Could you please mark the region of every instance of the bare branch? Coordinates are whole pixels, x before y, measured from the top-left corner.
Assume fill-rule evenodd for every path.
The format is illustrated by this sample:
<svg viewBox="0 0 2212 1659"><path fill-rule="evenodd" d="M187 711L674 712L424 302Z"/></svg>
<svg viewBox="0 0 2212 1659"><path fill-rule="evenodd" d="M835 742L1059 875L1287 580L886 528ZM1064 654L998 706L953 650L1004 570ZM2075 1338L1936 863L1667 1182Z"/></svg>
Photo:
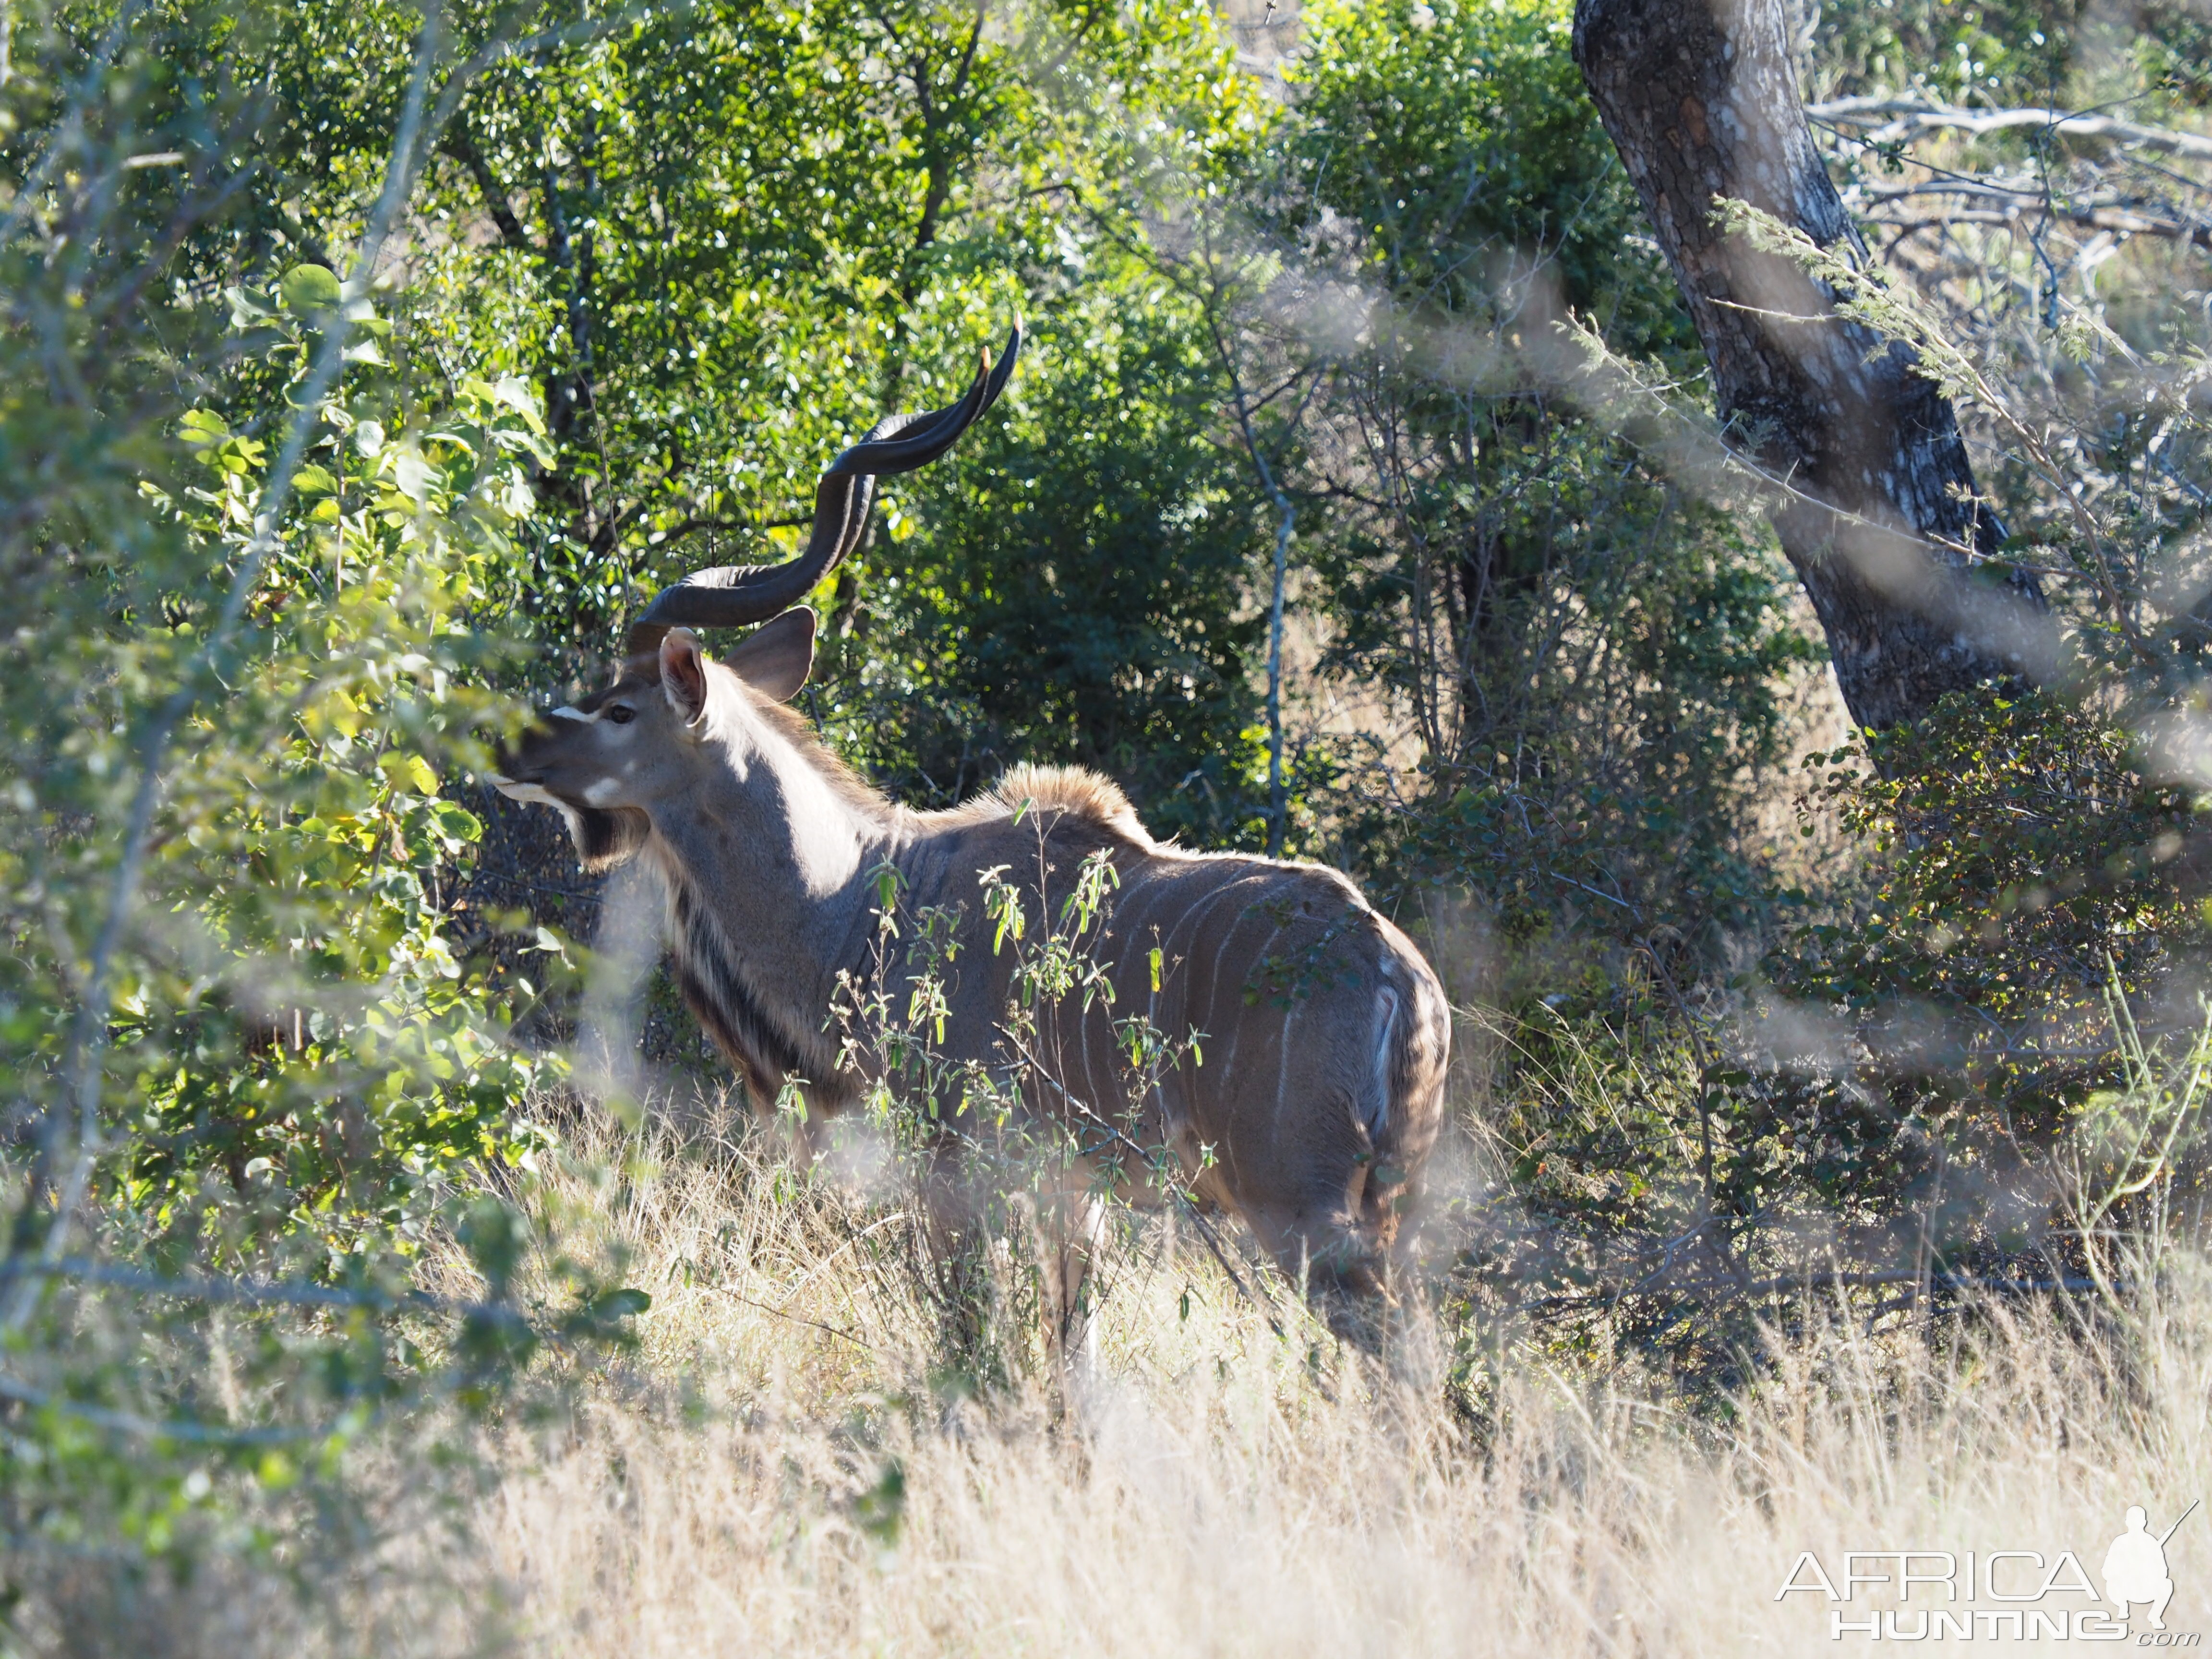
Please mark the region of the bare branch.
<svg viewBox="0 0 2212 1659"><path fill-rule="evenodd" d="M1855 97L1809 106L1806 113L1815 121L1832 125L1873 125L1858 135L1862 143L1892 145L1937 131L1956 131L1979 137L1997 132L2039 130L2055 137L2111 139L2123 145L2212 161L2212 138L2101 115L2031 108L1996 111L1973 111L1908 98Z"/></svg>
<svg viewBox="0 0 2212 1659"><path fill-rule="evenodd" d="M2150 216L2115 207L2072 208L2024 194L2008 199L2004 207L1960 208L1920 214L1878 210L1864 216L1862 222L1909 233L1964 224L2017 227L2033 218L2045 217L2118 235L2144 235L2185 242L2212 252L2212 224Z"/></svg>

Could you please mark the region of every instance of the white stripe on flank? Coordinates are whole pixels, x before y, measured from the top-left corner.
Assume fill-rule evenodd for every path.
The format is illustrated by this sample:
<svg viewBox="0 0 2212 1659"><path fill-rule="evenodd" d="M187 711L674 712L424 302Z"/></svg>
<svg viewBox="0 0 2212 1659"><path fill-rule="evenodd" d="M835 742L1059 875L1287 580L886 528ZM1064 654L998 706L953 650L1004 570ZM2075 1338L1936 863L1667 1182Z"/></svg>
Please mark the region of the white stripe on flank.
<svg viewBox="0 0 2212 1659"><path fill-rule="evenodd" d="M1217 947L1215 956L1209 968L1206 981L1210 995L1218 984L1222 958L1238 930L1249 917L1256 901L1246 902L1237 916L1231 921L1222 941ZM1234 893L1246 884L1243 878L1220 890L1223 896ZM1282 928L1279 923L1274 933L1270 934L1268 943L1272 944ZM1241 983L1237 991L1241 998L1245 987ZM1246 983L1249 981L1249 970Z"/></svg>
<svg viewBox="0 0 2212 1659"><path fill-rule="evenodd" d="M1164 962L1173 957L1176 939L1187 926L1193 933L1192 948L1195 950L1203 918L1215 903L1231 894L1246 878L1240 876L1232 882L1213 887L1194 904L1187 904L1159 943L1164 953Z"/></svg>
<svg viewBox="0 0 2212 1659"><path fill-rule="evenodd" d="M1252 906L1249 904L1230 922L1228 931L1218 949L1206 981L1209 1015L1220 1012L1218 992L1221 959L1238 932L1250 918ZM1240 1016L1235 1005L1229 1010L1227 1046L1220 1059L1221 1076L1231 1076L1243 1030L1250 1021L1250 1015ZM1270 933L1260 954L1263 957L1282 930L1279 925ZM1249 981L1252 970L1249 968L1244 980L1237 988L1237 1002L1242 1003L1245 982ZM1268 1006L1264 998L1256 1006Z"/></svg>
<svg viewBox="0 0 2212 1659"><path fill-rule="evenodd" d="M1192 933L1191 949L1198 948L1203 918L1218 901L1231 895L1245 878L1240 876L1229 884L1214 887L1194 902L1187 902L1157 943L1162 951L1164 972L1170 970L1180 961L1176 953L1176 940L1188 927ZM1202 988L1207 998L1206 1008L1209 1015L1214 1011L1212 979L1200 982L1191 970L1181 975L1181 993L1185 1024L1197 1024L1196 996ZM1207 1029L1200 1034L1208 1041L1218 1039L1222 1034ZM1232 1053L1235 1021L1230 1033ZM1219 953L1217 950L1214 969L1218 971ZM1186 969L1194 969L1194 963L1185 963Z"/></svg>

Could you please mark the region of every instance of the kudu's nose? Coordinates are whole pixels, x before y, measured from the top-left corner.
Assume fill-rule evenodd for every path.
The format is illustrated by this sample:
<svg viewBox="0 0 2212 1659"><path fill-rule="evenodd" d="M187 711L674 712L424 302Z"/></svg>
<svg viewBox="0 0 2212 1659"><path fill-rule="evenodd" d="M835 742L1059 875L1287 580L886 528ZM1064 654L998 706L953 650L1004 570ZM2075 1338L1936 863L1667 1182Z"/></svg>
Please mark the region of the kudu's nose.
<svg viewBox="0 0 2212 1659"><path fill-rule="evenodd" d="M530 753L536 744L551 735L551 729L542 714L533 715L532 720L512 738L502 738L495 746L493 758L498 781L535 781Z"/></svg>
<svg viewBox="0 0 2212 1659"><path fill-rule="evenodd" d="M503 740L494 747L495 771L489 781L501 794L518 802L561 806L564 804L544 787L544 769L533 753L536 745L554 735L541 715L511 741Z"/></svg>

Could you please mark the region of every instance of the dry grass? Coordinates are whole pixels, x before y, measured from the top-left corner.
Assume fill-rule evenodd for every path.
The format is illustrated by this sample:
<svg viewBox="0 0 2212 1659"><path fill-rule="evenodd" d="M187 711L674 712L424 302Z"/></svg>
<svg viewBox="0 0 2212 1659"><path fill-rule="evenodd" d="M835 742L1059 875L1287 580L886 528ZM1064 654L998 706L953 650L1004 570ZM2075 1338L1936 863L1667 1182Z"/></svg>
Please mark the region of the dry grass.
<svg viewBox="0 0 2212 1659"><path fill-rule="evenodd" d="M795 1192L746 1142L697 1157L654 1133L580 1147L577 1169L551 1184L568 1230L619 1240L654 1303L632 1365L591 1384L572 1423L495 1449L506 1473L476 1510L481 1597L518 1651L543 1655L1550 1653L1657 1654L1830 1650L1825 1602L1774 1593L1802 1549L1837 1565L1846 1548L2074 1550L2094 1573L2128 1504L2145 1503L2160 1526L2208 1486L2212 1279L2191 1260L2174 1262L2154 1301L2103 1319L2094 1341L2064 1309L1987 1310L1969 1334L1864 1336L1829 1326L1789 1346L1780 1375L1723 1419L1688 1416L1653 1379L1570 1371L1528 1340L1504 1346L1481 1426L1452 1416L1436 1389L1345 1358L1287 1309L1281 1339L1201 1250L1152 1224L1116 1244L1091 1382L1064 1420L1020 1382L985 1404L932 1381L930 1310L913 1290L908 1234L896 1209L834 1189ZM2198 1516L2172 1542L2173 1629L2202 1629L2212 1576L2212 1523Z"/></svg>

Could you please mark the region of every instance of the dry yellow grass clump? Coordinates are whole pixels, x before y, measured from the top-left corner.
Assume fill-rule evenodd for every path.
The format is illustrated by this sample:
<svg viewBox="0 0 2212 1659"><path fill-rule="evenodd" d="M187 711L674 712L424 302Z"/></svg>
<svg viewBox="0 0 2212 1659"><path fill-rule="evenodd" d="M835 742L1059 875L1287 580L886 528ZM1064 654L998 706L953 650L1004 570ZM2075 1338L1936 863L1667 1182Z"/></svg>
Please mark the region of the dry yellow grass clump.
<svg viewBox="0 0 2212 1659"><path fill-rule="evenodd" d="M1840 1581L1845 1550L2074 1552L2093 1575L2133 1503L2160 1529L2211 1485L2206 1418L2212 1346L2203 1268L2182 1258L2131 1308L1987 1307L1966 1327L1873 1339L1819 1317L1783 1346L1779 1373L1726 1411L1691 1417L1653 1377L1563 1370L1531 1341L1500 1352L1480 1425L1445 1408L1413 1342L1394 1370L1346 1358L1280 1296L1270 1314L1240 1294L1201 1249L1133 1225L1115 1245L1090 1374L1063 1414L1030 1382L1036 1355L1011 1339L1006 1388L969 1398L931 1372L936 1322L913 1261L915 1233L896 1206L794 1181L740 1140L698 1154L667 1132L606 1133L549 1184L556 1214L630 1251L629 1279L655 1297L632 1364L586 1387L573 1421L495 1449L505 1473L473 1514L489 1600L517 1651L552 1656L836 1654L1684 1654L1832 1650L1827 1601L1776 1591L1808 1549ZM2212 1583L2212 1522L2197 1516L2172 1539L2171 1631L2202 1630ZM1898 1605L1881 1587L1859 1586L1847 1616ZM2089 1598L2057 1589L2033 1607L2086 1609Z"/></svg>

